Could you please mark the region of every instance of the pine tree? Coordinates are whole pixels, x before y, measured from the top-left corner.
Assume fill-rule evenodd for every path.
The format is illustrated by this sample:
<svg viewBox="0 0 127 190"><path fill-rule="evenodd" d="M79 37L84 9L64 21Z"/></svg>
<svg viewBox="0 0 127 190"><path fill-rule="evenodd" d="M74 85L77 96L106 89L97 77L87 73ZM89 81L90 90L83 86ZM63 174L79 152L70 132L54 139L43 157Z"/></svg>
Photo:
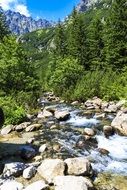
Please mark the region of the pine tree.
<svg viewBox="0 0 127 190"><path fill-rule="evenodd" d="M60 20L59 19L55 34L55 54L58 56L60 56L64 58L67 53L67 48L66 37L63 24L62 24Z"/></svg>
<svg viewBox="0 0 127 190"><path fill-rule="evenodd" d="M88 52L89 64L91 68L92 69L96 69L97 67L101 67L102 65L102 61L103 57L102 52L104 45L102 37L103 25L101 19L100 17L99 19L99 15L96 15L95 20L94 18L88 28L88 32L87 36L88 46L89 51Z"/></svg>
<svg viewBox="0 0 127 190"><path fill-rule="evenodd" d="M3 38L9 34L10 33L6 23L6 20L1 8L0 9L0 41L3 41Z"/></svg>
<svg viewBox="0 0 127 190"><path fill-rule="evenodd" d="M127 4L126 0L114 0L111 7L109 19L108 17L105 27L105 33L104 37L105 43L105 50L104 48L105 54L105 59L106 63L119 70L120 70L126 65L127 61Z"/></svg>

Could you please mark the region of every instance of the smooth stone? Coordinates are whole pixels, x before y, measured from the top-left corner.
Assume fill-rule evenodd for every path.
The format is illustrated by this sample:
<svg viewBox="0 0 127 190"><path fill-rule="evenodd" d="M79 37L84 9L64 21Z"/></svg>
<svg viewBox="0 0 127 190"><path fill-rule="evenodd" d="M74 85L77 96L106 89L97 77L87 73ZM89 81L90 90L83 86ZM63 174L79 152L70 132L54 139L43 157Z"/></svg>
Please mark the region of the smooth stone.
<svg viewBox="0 0 127 190"><path fill-rule="evenodd" d="M31 123L32 122L23 122L25 123L21 123L21 124L16 126L15 129L15 130L20 132L21 131L27 128Z"/></svg>
<svg viewBox="0 0 127 190"><path fill-rule="evenodd" d="M91 190L93 189L93 185L91 181L87 178L79 176L56 176L54 180L55 190Z"/></svg>
<svg viewBox="0 0 127 190"><path fill-rule="evenodd" d="M103 129L104 135L107 137L112 136L114 133L113 127L111 126L104 126Z"/></svg>
<svg viewBox="0 0 127 190"><path fill-rule="evenodd" d="M44 144L40 146L39 151L41 153L42 153L47 150L47 144Z"/></svg>
<svg viewBox="0 0 127 190"><path fill-rule="evenodd" d="M98 150L101 154L106 155L110 154L109 153L109 151L105 149L101 148L98 148Z"/></svg>
<svg viewBox="0 0 127 190"><path fill-rule="evenodd" d="M9 134L12 130L13 132L14 126L12 125L7 125L7 126L1 129L1 135L6 135Z"/></svg>
<svg viewBox="0 0 127 190"><path fill-rule="evenodd" d="M27 179L31 179L33 176L34 178L34 176L36 173L36 168L33 166L31 166L27 168L23 171L23 178Z"/></svg>
<svg viewBox="0 0 127 190"><path fill-rule="evenodd" d="M5 182L1 187L0 185L0 190L23 190L23 185L20 183L16 181L9 181Z"/></svg>
<svg viewBox="0 0 127 190"><path fill-rule="evenodd" d="M39 181L37 181L27 186L24 190L49 190L49 186L44 182L46 181L41 180Z"/></svg>
<svg viewBox="0 0 127 190"><path fill-rule="evenodd" d="M78 158L69 158L64 161L67 165L67 169L68 167L67 171L68 175L73 175L80 176L78 175L86 176L90 176L93 172L91 164L86 158L80 157L76 157Z"/></svg>
<svg viewBox="0 0 127 190"><path fill-rule="evenodd" d="M92 136L96 135L95 134L94 130L90 128L85 128L84 131L85 135Z"/></svg>
<svg viewBox="0 0 127 190"><path fill-rule="evenodd" d="M66 164L61 160L59 159L44 159L46 160L42 161L42 163L38 168L38 173L47 181L49 182L47 183L52 183L54 178L55 177L60 175L64 175L65 169Z"/></svg>
<svg viewBox="0 0 127 190"><path fill-rule="evenodd" d="M40 129L40 127L43 125L41 124L31 124L33 125L29 125L26 129L25 131L28 132L30 132Z"/></svg>
<svg viewBox="0 0 127 190"><path fill-rule="evenodd" d="M54 115L57 120L61 121L65 121L69 119L70 117L70 113L67 111L57 111L59 110L55 111Z"/></svg>

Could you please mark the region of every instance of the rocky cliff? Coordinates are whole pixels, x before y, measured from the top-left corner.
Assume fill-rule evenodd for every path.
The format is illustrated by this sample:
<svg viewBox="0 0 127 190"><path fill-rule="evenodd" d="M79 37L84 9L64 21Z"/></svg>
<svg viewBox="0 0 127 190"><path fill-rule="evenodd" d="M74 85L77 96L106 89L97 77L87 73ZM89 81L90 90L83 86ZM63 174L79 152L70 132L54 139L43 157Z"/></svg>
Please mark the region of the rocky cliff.
<svg viewBox="0 0 127 190"><path fill-rule="evenodd" d="M82 12L86 11L88 8L98 1L99 0L80 0L80 3L78 4L76 9L78 10L76 11Z"/></svg>

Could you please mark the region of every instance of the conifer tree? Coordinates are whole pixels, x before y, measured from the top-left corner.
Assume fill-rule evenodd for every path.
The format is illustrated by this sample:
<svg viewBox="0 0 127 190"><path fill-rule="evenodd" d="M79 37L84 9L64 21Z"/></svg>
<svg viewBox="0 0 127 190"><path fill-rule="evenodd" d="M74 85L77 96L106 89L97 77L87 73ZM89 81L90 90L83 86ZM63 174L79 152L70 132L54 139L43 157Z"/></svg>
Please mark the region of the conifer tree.
<svg viewBox="0 0 127 190"><path fill-rule="evenodd" d="M105 33L104 37L105 43L105 59L106 63L117 69L121 70L126 64L127 62L127 4L126 0L114 0L111 7L110 12L109 18L107 20L105 27Z"/></svg>
<svg viewBox="0 0 127 190"><path fill-rule="evenodd" d="M0 41L3 41L4 36L6 36L10 33L6 23L6 21L5 17L1 8L0 9Z"/></svg>

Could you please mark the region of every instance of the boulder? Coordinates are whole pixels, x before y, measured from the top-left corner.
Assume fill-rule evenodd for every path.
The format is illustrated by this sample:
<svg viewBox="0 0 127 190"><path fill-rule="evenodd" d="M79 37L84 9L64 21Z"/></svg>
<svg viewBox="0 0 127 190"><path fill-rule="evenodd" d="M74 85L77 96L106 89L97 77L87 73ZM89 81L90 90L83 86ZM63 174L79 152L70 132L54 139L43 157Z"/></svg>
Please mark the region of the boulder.
<svg viewBox="0 0 127 190"><path fill-rule="evenodd" d="M70 117L70 113L67 111L57 111L59 110L55 111L54 115L57 120L61 121L65 121L69 119Z"/></svg>
<svg viewBox="0 0 127 190"><path fill-rule="evenodd" d="M79 175L86 176L91 176L89 175L93 174L93 172L92 167L89 161L85 158L81 157L76 157L78 158L69 158L64 161L67 165L68 170L67 171L68 175L72 175L81 176Z"/></svg>
<svg viewBox="0 0 127 190"><path fill-rule="evenodd" d="M92 136L96 135L95 134L94 130L90 128L85 128L84 131L85 135Z"/></svg>
<svg viewBox="0 0 127 190"><path fill-rule="evenodd" d="M9 163L5 164L4 170L3 172L6 176L10 177L8 176L20 177L18 176L22 175L23 171L26 167L27 166L23 163L19 162L15 162L13 163Z"/></svg>
<svg viewBox="0 0 127 190"><path fill-rule="evenodd" d="M104 112L111 113L116 113L118 109L117 105L115 104L110 104L106 109L105 107Z"/></svg>
<svg viewBox="0 0 127 190"><path fill-rule="evenodd" d="M5 118L4 117L4 113L2 108L0 106L0 126L1 128L4 123Z"/></svg>
<svg viewBox="0 0 127 190"><path fill-rule="evenodd" d="M103 155L108 155L109 153L109 151L105 149L101 148L98 148L98 151Z"/></svg>
<svg viewBox="0 0 127 190"><path fill-rule="evenodd" d="M112 126L104 126L103 129L104 135L107 137L112 136L114 134L114 130Z"/></svg>
<svg viewBox="0 0 127 190"><path fill-rule="evenodd" d="M25 145L21 147L20 150L20 154L21 158L25 159L26 160L32 159L36 154L36 153L35 149L31 147L26 145L25 147Z"/></svg>
<svg viewBox="0 0 127 190"><path fill-rule="evenodd" d="M22 131L28 127L31 123L32 122L23 122L25 123L21 123L21 124L16 126L15 129L15 130L19 132Z"/></svg>
<svg viewBox="0 0 127 190"><path fill-rule="evenodd" d="M0 185L0 190L23 190L23 185L20 183L16 181L12 180L13 181L6 181L1 187Z"/></svg>
<svg viewBox="0 0 127 190"><path fill-rule="evenodd" d="M53 114L45 109L43 111L38 114L37 118L40 119L51 117L53 116Z"/></svg>
<svg viewBox="0 0 127 190"><path fill-rule="evenodd" d="M23 171L23 178L27 179L31 179L33 176L34 178L34 176L36 173L36 168L33 166L31 166L27 168Z"/></svg>
<svg viewBox="0 0 127 190"><path fill-rule="evenodd" d="M91 190L93 189L93 185L91 181L88 178L76 176L56 176L54 180L55 190Z"/></svg>
<svg viewBox="0 0 127 190"><path fill-rule="evenodd" d="M115 118L113 120L111 124L111 125L115 130L117 132L121 135L127 136L127 113L123 113L122 111L119 111Z"/></svg>
<svg viewBox="0 0 127 190"><path fill-rule="evenodd" d="M65 165L66 165L62 160L58 159L44 159L46 160L42 161L42 164L38 167L38 171L41 176L50 183L52 183L54 178L55 177L60 175L64 175L65 169Z"/></svg>
<svg viewBox="0 0 127 190"><path fill-rule="evenodd" d="M30 125L27 127L25 131L28 132L37 131L35 130L41 129L39 128L43 125L41 124L33 124L31 125Z"/></svg>
<svg viewBox="0 0 127 190"><path fill-rule="evenodd" d="M37 181L31 184L24 189L25 190L49 190L49 186L42 180L38 181Z"/></svg>
<svg viewBox="0 0 127 190"><path fill-rule="evenodd" d="M7 125L6 127L2 128L1 133L1 135L6 135L10 133L12 130L13 132L14 126L12 125Z"/></svg>

